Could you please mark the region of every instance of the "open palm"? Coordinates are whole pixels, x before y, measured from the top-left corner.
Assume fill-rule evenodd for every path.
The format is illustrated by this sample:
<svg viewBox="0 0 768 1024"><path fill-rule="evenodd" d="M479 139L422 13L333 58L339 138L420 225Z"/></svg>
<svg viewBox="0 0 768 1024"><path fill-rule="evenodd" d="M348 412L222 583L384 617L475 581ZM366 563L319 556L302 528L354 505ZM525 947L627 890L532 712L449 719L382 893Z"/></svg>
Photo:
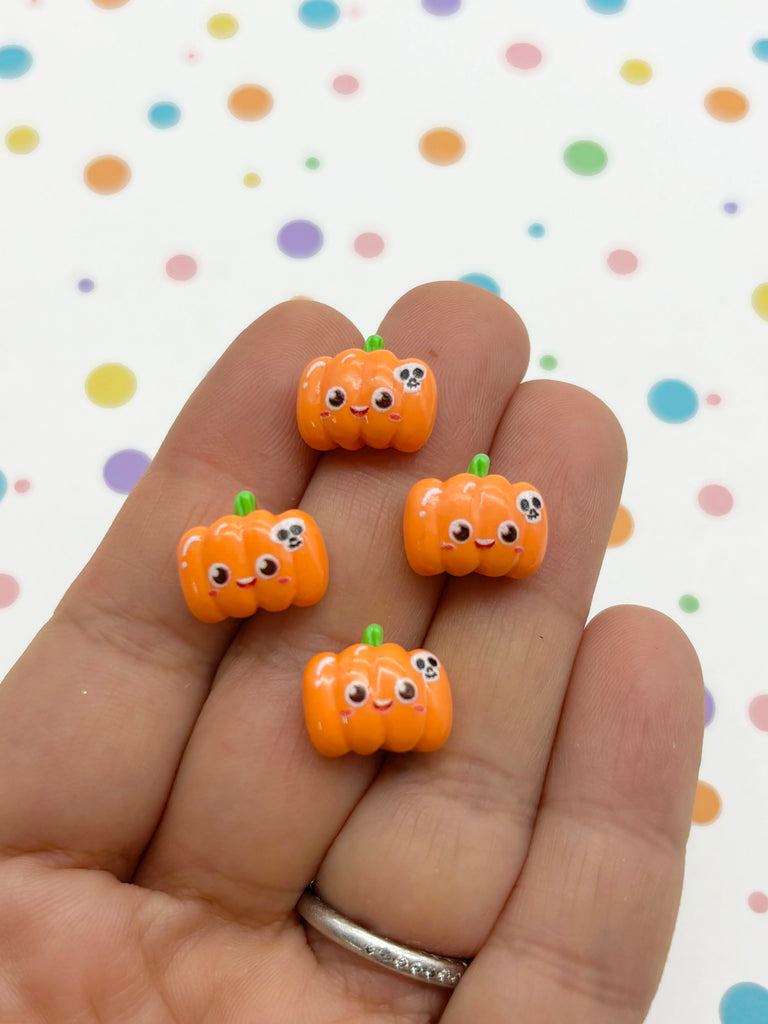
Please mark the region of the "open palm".
<svg viewBox="0 0 768 1024"><path fill-rule="evenodd" d="M520 382L529 355L525 330L514 312L498 298L467 284L441 283L414 289L393 306L378 331L396 353L429 361L441 389L436 428L417 455L367 450L319 454L304 446L295 427L295 394L302 368L314 357L361 344L356 328L331 308L299 299L271 310L242 334L197 389L88 566L0 689L0 1017L2 1021L218 1024L368 1022L634 1024L644 1019L663 966L677 909L703 723L703 692L696 655L675 625L657 613L634 607L611 608L583 628L622 486L625 458L623 435L610 411L585 391L555 382ZM323 758L311 747L303 722L300 679L309 657L356 642L369 622L382 622L388 640L437 651L453 684L455 728L438 753ZM177 578L175 544L188 527L219 518L243 488L274 512L299 505L316 519L326 539L331 569L329 592L316 606L204 626L185 607ZM550 542L543 568L528 580L420 577L409 569L402 545L402 508L415 480L461 473L479 451L489 451L493 472L537 485L549 508ZM454 993L398 976L348 953L304 926L294 908L312 878L326 901L372 930L417 948L474 959Z"/></svg>

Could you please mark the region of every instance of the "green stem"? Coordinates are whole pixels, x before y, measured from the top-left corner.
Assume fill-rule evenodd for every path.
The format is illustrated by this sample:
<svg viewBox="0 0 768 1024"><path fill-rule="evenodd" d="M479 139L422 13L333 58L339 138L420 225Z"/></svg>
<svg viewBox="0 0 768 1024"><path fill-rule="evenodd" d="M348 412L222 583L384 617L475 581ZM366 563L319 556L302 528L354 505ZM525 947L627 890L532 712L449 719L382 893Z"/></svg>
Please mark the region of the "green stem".
<svg viewBox="0 0 768 1024"><path fill-rule="evenodd" d="M377 624L369 624L365 630L363 636L362 643L375 647L380 646L383 642L383 629L381 625Z"/></svg>
<svg viewBox="0 0 768 1024"><path fill-rule="evenodd" d="M236 497L234 505L234 515L244 516L254 511L257 507L255 497L253 493L249 491L241 491Z"/></svg>
<svg viewBox="0 0 768 1024"><path fill-rule="evenodd" d="M476 455L472 460L467 471L470 474L476 475L480 477L484 477L488 475L490 463L488 455L480 453Z"/></svg>
<svg viewBox="0 0 768 1024"><path fill-rule="evenodd" d="M374 334L367 338L364 344L364 351L369 352L376 350L382 349L385 347L384 340L378 335Z"/></svg>

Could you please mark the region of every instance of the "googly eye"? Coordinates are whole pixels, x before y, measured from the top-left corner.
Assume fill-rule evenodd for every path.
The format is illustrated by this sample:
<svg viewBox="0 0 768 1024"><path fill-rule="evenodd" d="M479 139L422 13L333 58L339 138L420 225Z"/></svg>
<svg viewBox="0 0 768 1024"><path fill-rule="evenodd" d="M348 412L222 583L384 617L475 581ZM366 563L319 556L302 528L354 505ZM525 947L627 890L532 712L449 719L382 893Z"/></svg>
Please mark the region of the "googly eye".
<svg viewBox="0 0 768 1024"><path fill-rule="evenodd" d="M449 534L452 540L458 543L464 543L470 539L472 535L472 528L469 522L464 519L457 519L452 521L449 527Z"/></svg>
<svg viewBox="0 0 768 1024"><path fill-rule="evenodd" d="M516 503L518 510L522 512L528 522L536 522L540 520L543 509L543 501L540 494L533 490L527 490L518 495Z"/></svg>
<svg viewBox="0 0 768 1024"><path fill-rule="evenodd" d="M347 399L346 391L341 387L336 386L328 390L325 397L326 404L330 409L337 410L343 407Z"/></svg>
<svg viewBox="0 0 768 1024"><path fill-rule="evenodd" d="M372 399L372 404L378 411L385 411L391 408L394 402L394 393L389 389L384 387L380 387L373 392Z"/></svg>
<svg viewBox="0 0 768 1024"><path fill-rule="evenodd" d="M515 523L510 520L506 520L499 525L497 532L497 536L501 543L508 545L514 544L517 540L519 535L519 531Z"/></svg>
<svg viewBox="0 0 768 1024"><path fill-rule="evenodd" d="M258 577L264 579L269 579L275 576L279 569L279 561L274 557L270 555L263 555L255 562L255 572Z"/></svg>
<svg viewBox="0 0 768 1024"><path fill-rule="evenodd" d="M367 685L359 681L348 683L344 691L344 697L347 703L354 707L359 707L365 704L369 696L369 690Z"/></svg>
<svg viewBox="0 0 768 1024"><path fill-rule="evenodd" d="M395 694L398 700L406 705L412 703L418 695L418 690L414 682L407 678L402 678L395 684Z"/></svg>
<svg viewBox="0 0 768 1024"><path fill-rule="evenodd" d="M220 588L224 587L229 581L231 577L231 572L228 566L222 563L215 563L208 568L208 580L213 587Z"/></svg>

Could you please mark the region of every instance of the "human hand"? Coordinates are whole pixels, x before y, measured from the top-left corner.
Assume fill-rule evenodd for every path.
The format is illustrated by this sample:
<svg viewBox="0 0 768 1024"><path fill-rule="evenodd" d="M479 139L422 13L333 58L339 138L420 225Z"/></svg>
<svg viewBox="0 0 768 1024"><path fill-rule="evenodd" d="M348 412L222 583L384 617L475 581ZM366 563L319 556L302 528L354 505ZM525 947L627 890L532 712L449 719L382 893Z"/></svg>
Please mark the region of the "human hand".
<svg viewBox="0 0 768 1024"><path fill-rule="evenodd" d="M519 383L529 355L525 329L505 302L468 284L442 283L415 288L393 307L378 330L393 350L427 360L439 379L440 401L435 429L426 447L413 456L387 451L315 453L302 443L295 425L295 395L300 373L313 356L361 344L353 325L328 307L298 299L272 309L244 332L201 383L86 569L0 689L0 1020L62 1022L381 1022L632 1024L643 1021L663 967L676 915L703 729L703 691L697 658L673 622L645 608L613 607L584 626L620 494L625 462L624 438L611 412L586 392L555 381ZM454 732L438 753L323 759L308 742L301 706L302 669L312 654L353 644L372 621L383 623L387 639L436 651L446 667L454 697ZM183 602L175 562L176 541L190 525L216 520L243 488L274 512L299 504L316 519L326 538L331 572L329 591L315 606L209 626L194 619ZM416 479L460 473L477 451L489 451L494 472L536 483L549 507L550 543L542 569L528 580L420 577L408 569L400 524L405 496ZM407 945L474 960L454 992L410 980L350 954L304 926L294 908L313 877L324 899L352 919Z"/></svg>

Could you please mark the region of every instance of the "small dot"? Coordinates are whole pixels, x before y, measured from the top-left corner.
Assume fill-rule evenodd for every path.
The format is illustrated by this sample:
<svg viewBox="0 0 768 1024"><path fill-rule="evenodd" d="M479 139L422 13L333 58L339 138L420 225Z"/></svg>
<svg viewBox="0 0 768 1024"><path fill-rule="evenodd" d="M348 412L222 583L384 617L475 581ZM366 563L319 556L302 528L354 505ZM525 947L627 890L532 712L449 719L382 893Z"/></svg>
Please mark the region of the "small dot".
<svg viewBox="0 0 768 1024"><path fill-rule="evenodd" d="M719 518L729 513L733 507L734 500L730 491L722 485L716 484L711 484L702 488L698 494L698 504L705 513Z"/></svg>
<svg viewBox="0 0 768 1024"><path fill-rule="evenodd" d="M692 418L698 410L698 398L692 387L685 382L677 379L665 379L654 384L648 393L647 400L651 411L661 420L668 423L682 423Z"/></svg>
<svg viewBox="0 0 768 1024"><path fill-rule="evenodd" d="M20 77L28 72L32 66L33 60L31 53L24 47L16 45L9 45L0 48L0 79L12 79Z"/></svg>
<svg viewBox="0 0 768 1024"><path fill-rule="evenodd" d="M13 576L4 573L0 573L0 608L6 608L13 604L19 596L20 588L18 582Z"/></svg>
<svg viewBox="0 0 768 1024"><path fill-rule="evenodd" d="M23 478L18 480L14 484L14 489L17 493L24 494L28 492L31 488L31 482L28 480Z"/></svg>
<svg viewBox="0 0 768 1024"><path fill-rule="evenodd" d="M342 95L351 95L357 92L359 88L359 82L357 78L351 75L345 74L335 77L332 84L334 91Z"/></svg>
<svg viewBox="0 0 768 1024"><path fill-rule="evenodd" d="M38 132L32 127L24 125L25 126L19 126L8 131L5 137L6 145L10 152L20 155L25 155L30 153L36 149L39 143L40 139Z"/></svg>
<svg viewBox="0 0 768 1024"><path fill-rule="evenodd" d="M314 170L320 168L320 162L318 158L314 157L308 157L305 162L306 169Z"/></svg>
<svg viewBox="0 0 768 1024"><path fill-rule="evenodd" d="M84 171L84 179L87 186L96 193L106 195L121 191L129 182L131 178L131 171L127 163L119 157L107 155L95 159L89 162Z"/></svg>
<svg viewBox="0 0 768 1024"><path fill-rule="evenodd" d="M607 264L610 270L619 275L627 275L635 272L638 266L638 260L636 255L630 251L625 249L617 249L608 254L607 260Z"/></svg>
<svg viewBox="0 0 768 1024"><path fill-rule="evenodd" d="M323 29L331 27L338 21L340 14L338 5L330 0L306 0L300 7L298 12L300 21L307 27L315 29Z"/></svg>
<svg viewBox="0 0 768 1024"><path fill-rule="evenodd" d="M196 260L193 257L186 254L177 254L167 260L165 267L167 275L172 279L178 281L188 281L196 275L198 268Z"/></svg>
<svg viewBox="0 0 768 1024"><path fill-rule="evenodd" d="M89 278L84 278L79 280L77 285L78 289L81 293L89 293L94 290L95 284L93 280Z"/></svg>
<svg viewBox="0 0 768 1024"><path fill-rule="evenodd" d="M628 509L623 505L619 505L609 539L607 547L614 547L619 546L627 542L634 532L634 521L632 516Z"/></svg>
<svg viewBox="0 0 768 1024"><path fill-rule="evenodd" d="M105 408L113 408L126 404L135 394L137 383L134 373L126 366L116 363L108 363L96 367L88 376L85 383L85 391L90 400L95 404Z"/></svg>
<svg viewBox="0 0 768 1024"><path fill-rule="evenodd" d="M753 308L758 315L763 319L768 321L768 282L763 282L754 289L751 299Z"/></svg>
<svg viewBox="0 0 768 1024"><path fill-rule="evenodd" d="M720 1024L766 1024L768 1020L768 989L756 983L744 981L731 986L724 994L719 1005L719 1012Z"/></svg>
<svg viewBox="0 0 768 1024"><path fill-rule="evenodd" d="M680 597L678 604L681 610L687 613L692 613L698 610L700 606L700 601L694 596L689 594L685 594Z"/></svg>
<svg viewBox="0 0 768 1024"><path fill-rule="evenodd" d="M251 84L245 84L232 91L228 99L228 107L230 111L236 118L246 121L254 121L259 120L268 115L273 106L273 98L270 92L262 86Z"/></svg>
<svg viewBox="0 0 768 1024"><path fill-rule="evenodd" d="M586 140L579 140L569 145L564 151L563 158L565 164L572 172L582 176L591 176L601 173L606 167L608 158L605 149L594 141Z"/></svg>
<svg viewBox="0 0 768 1024"><path fill-rule="evenodd" d="M752 52L757 59L768 62L768 38L762 38L755 42L752 47Z"/></svg>
<svg viewBox="0 0 768 1024"><path fill-rule="evenodd" d="M510 45L507 49L505 55L506 62L513 67L520 70L530 70L537 67L541 63L542 57L542 53L537 47L529 43L521 42Z"/></svg>
<svg viewBox="0 0 768 1024"><path fill-rule="evenodd" d="M457 13L461 7L461 0L421 0L423 9L430 14L438 16L448 16Z"/></svg>
<svg viewBox="0 0 768 1024"><path fill-rule="evenodd" d="M156 103L150 107L148 114L148 120L152 126L161 129L167 129L173 127L178 124L181 117L181 112L179 107L175 103L168 101L162 101Z"/></svg>
<svg viewBox="0 0 768 1024"><path fill-rule="evenodd" d="M322 247L324 240L322 232L318 226L312 222L305 220L294 220L284 225L280 230L277 237L278 248L286 255L295 258L307 258L315 255Z"/></svg>
<svg viewBox="0 0 768 1024"><path fill-rule="evenodd" d="M621 12L624 8L626 4L626 0L586 0L587 6L594 11L601 14L615 14Z"/></svg>
<svg viewBox="0 0 768 1024"><path fill-rule="evenodd" d="M762 914L768 912L768 895L759 891L751 892L748 898L748 905L750 909L756 913Z"/></svg>
<svg viewBox="0 0 768 1024"><path fill-rule="evenodd" d="M458 280L462 282L471 284L484 289L498 296L502 293L500 286L496 280L490 276L482 273L469 273L461 276Z"/></svg>
<svg viewBox="0 0 768 1024"><path fill-rule="evenodd" d="M543 224L539 222L534 222L528 226L527 231L530 237L538 239L545 235L545 228Z"/></svg>
<svg viewBox="0 0 768 1024"><path fill-rule="evenodd" d="M185 60L190 63L196 63L199 59L199 53L192 51L190 51L185 54Z"/></svg>
<svg viewBox="0 0 768 1024"><path fill-rule="evenodd" d="M127 495L149 466L150 460L146 454L138 450L126 449L117 452L111 456L104 465L103 474L104 481L111 490Z"/></svg>
<svg viewBox="0 0 768 1024"><path fill-rule="evenodd" d="M713 406L717 406L721 404L722 398L719 394L715 393L710 393L705 397L705 401L708 405Z"/></svg>
<svg viewBox="0 0 768 1024"><path fill-rule="evenodd" d="M698 781L696 791L692 819L695 824L708 824L714 821L721 813L722 803L719 795L715 788L706 782Z"/></svg>
<svg viewBox="0 0 768 1024"><path fill-rule="evenodd" d="M763 694L754 698L749 705L749 716L751 721L759 730L768 732L768 694Z"/></svg>
<svg viewBox="0 0 768 1024"><path fill-rule="evenodd" d="M741 92L732 88L724 87L712 90L705 96L704 103L705 109L714 119L724 122L734 122L742 120L749 111L749 104L747 99Z"/></svg>
<svg viewBox="0 0 768 1024"><path fill-rule="evenodd" d="M622 78L630 84L637 85L642 85L651 80L653 72L651 67L646 61L638 59L632 59L624 62L620 69L620 74Z"/></svg>
<svg viewBox="0 0 768 1024"><path fill-rule="evenodd" d="M207 30L212 37L218 39L227 39L233 37L237 32L239 27L236 18L229 14L221 13L211 17L208 21L207 26Z"/></svg>
<svg viewBox="0 0 768 1024"><path fill-rule="evenodd" d="M432 129L423 134L419 143L419 149L423 158L432 164L441 165L449 165L455 163L461 159L465 151L465 143L463 137L453 129L441 127Z"/></svg>
<svg viewBox="0 0 768 1024"><path fill-rule="evenodd" d="M729 202L724 203L723 208L724 211L729 214L732 215L738 212L738 203L731 201L727 201Z"/></svg>
<svg viewBox="0 0 768 1024"><path fill-rule="evenodd" d="M4 473L0 470L0 500L2 500L7 490L8 483L7 482L7 478Z"/></svg>
<svg viewBox="0 0 768 1024"><path fill-rule="evenodd" d="M383 251L385 246L383 238L379 234L372 232L366 232L357 236L354 241L354 248L356 253L362 257L367 258L374 258L380 255Z"/></svg>
<svg viewBox="0 0 768 1024"><path fill-rule="evenodd" d="M709 690L705 688L704 694L705 700L705 726L708 726L714 718L715 710L715 706L714 699Z"/></svg>
<svg viewBox="0 0 768 1024"><path fill-rule="evenodd" d="M254 188L261 184L262 179L256 172L247 172L243 178L243 184L249 188Z"/></svg>
<svg viewBox="0 0 768 1024"><path fill-rule="evenodd" d="M556 369L558 364L558 361L556 357L550 354L545 354L539 359L539 364L542 369L546 371L552 371Z"/></svg>

